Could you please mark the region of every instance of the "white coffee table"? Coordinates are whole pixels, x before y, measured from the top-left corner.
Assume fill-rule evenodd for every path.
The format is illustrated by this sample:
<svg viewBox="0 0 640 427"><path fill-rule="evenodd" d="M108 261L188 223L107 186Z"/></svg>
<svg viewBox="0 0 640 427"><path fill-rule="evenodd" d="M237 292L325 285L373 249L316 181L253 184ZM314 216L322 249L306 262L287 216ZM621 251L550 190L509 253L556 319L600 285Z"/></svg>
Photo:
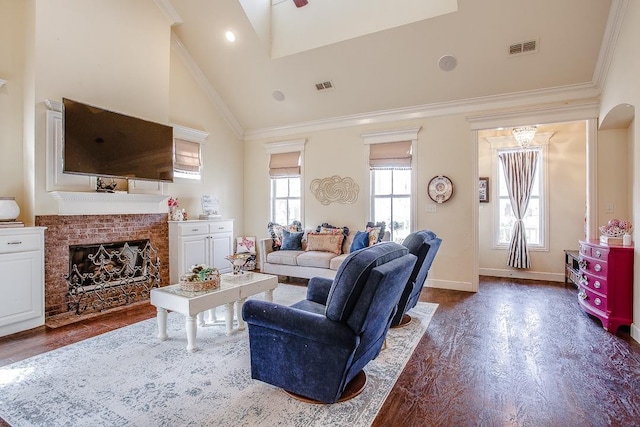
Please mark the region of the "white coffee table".
<svg viewBox="0 0 640 427"><path fill-rule="evenodd" d="M234 305L237 313L238 329L242 330L245 326L241 313L243 304L247 297L264 291L266 301L272 301L272 292L278 286L277 276L252 272L243 275L223 274L221 278L221 283L219 288L215 290L194 292L182 291L177 284L151 290L150 302L157 307L158 337L161 341L167 339L166 325L167 319L167 310L176 311L185 315L186 321L187 351L192 352L197 349L196 341L197 327L196 318L200 318L202 327L202 317L205 311L223 305L225 306L225 314L226 334L230 335L233 329Z"/></svg>

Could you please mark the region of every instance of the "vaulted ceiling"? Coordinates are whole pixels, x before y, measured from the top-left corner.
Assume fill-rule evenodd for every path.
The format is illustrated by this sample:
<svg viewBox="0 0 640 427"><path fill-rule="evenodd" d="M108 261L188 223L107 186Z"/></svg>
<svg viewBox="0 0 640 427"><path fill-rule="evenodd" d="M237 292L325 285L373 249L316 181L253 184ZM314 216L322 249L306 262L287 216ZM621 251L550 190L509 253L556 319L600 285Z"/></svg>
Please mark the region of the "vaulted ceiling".
<svg viewBox="0 0 640 427"><path fill-rule="evenodd" d="M319 123L343 117L361 117L448 107L530 99L546 102L597 96L606 62L606 50L611 48L609 13L613 0L440 0L444 5L441 11L427 12L406 13L403 2L391 0L309 0L306 6L297 9L291 0L248 0L156 0L174 21L172 29L176 45L203 87L241 133L252 130L282 128L302 123ZM535 40L535 51L509 55L510 46ZM333 89L317 91L316 83L331 82ZM345 32L349 18L361 35ZM278 32L274 25L284 25L288 20L294 24L289 30ZM236 39L232 44L223 37L228 29L234 32ZM422 1L411 1L406 2L409 7L418 7ZM340 5L351 5L349 10L341 10ZM452 2L458 9L448 12ZM395 7L402 13L392 13Z"/></svg>

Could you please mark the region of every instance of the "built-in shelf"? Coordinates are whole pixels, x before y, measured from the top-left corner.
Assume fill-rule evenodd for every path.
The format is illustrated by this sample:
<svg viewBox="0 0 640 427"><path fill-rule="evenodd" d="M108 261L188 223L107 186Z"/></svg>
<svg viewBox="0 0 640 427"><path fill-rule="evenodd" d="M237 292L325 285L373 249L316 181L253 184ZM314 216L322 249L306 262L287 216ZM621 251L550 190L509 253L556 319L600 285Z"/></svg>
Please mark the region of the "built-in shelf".
<svg viewBox="0 0 640 427"><path fill-rule="evenodd" d="M166 200L169 196L154 194L132 194L124 192L107 193L93 192L78 192L52 191L48 193L58 202L58 214L63 215L90 215L113 214L132 214L155 213L167 213L167 208Z"/></svg>

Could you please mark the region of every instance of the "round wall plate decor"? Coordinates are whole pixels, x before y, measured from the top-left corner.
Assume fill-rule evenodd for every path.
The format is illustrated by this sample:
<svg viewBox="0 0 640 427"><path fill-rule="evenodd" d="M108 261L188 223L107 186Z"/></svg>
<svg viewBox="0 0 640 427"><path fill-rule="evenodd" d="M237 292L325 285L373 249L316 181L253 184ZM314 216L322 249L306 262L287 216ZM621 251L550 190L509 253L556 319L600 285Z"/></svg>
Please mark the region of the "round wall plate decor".
<svg viewBox="0 0 640 427"><path fill-rule="evenodd" d="M431 199L437 203L443 203L447 201L452 197L453 193L453 186L452 182L448 177L440 175L432 178L428 185L428 194Z"/></svg>

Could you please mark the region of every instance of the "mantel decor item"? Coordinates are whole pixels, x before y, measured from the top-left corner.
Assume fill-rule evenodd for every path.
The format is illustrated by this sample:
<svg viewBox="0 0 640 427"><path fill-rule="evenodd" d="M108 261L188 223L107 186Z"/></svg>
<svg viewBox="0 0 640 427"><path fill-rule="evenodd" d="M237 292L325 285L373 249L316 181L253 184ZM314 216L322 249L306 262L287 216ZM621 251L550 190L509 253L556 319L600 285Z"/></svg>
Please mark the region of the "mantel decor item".
<svg viewBox="0 0 640 427"><path fill-rule="evenodd" d="M184 274L180 277L179 284L180 289L184 291L194 292L218 289L220 285L220 274L218 269L202 264L199 264L191 266L191 271Z"/></svg>
<svg viewBox="0 0 640 427"><path fill-rule="evenodd" d="M440 175L432 178L429 183L427 189L429 197L436 203L443 203L447 201L452 197L454 188L451 180L447 176Z"/></svg>
<svg viewBox="0 0 640 427"><path fill-rule="evenodd" d="M15 197L0 197L0 221L15 221L20 213L20 209L18 205L15 201Z"/></svg>

